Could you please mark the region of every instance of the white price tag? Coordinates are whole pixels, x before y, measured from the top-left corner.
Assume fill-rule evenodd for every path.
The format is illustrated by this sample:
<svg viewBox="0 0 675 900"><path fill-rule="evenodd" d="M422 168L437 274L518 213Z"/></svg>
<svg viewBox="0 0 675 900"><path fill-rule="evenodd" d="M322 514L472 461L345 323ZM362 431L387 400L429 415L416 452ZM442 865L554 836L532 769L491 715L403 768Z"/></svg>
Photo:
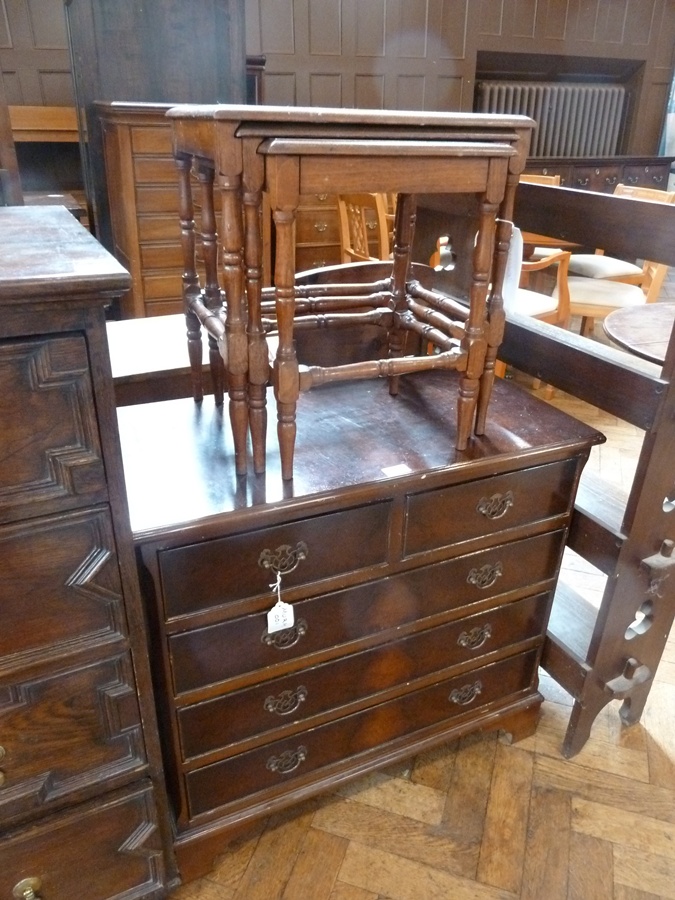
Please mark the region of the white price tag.
<svg viewBox="0 0 675 900"><path fill-rule="evenodd" d="M269 634L292 627L294 623L294 610L292 605L280 600L278 600L274 607L267 613L267 630Z"/></svg>
<svg viewBox="0 0 675 900"><path fill-rule="evenodd" d="M267 614L267 628L268 634L270 634L292 627L294 623L294 609L292 605L281 600L281 575L278 571L275 584L271 584L270 586L277 596L277 600L274 606Z"/></svg>

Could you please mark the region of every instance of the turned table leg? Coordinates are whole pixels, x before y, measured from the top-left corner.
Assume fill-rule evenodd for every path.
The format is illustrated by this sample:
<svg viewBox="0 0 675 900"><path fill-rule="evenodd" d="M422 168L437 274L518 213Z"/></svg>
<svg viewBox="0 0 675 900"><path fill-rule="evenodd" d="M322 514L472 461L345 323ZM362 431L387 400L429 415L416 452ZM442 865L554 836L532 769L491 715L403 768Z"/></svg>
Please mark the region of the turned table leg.
<svg viewBox="0 0 675 900"><path fill-rule="evenodd" d="M295 294L294 284L295 274L294 210L274 210L276 233L275 289L279 343L274 365L274 384L278 421L277 428L283 480L290 480L293 476L293 463L296 434L296 410L299 393L299 372L293 337Z"/></svg>

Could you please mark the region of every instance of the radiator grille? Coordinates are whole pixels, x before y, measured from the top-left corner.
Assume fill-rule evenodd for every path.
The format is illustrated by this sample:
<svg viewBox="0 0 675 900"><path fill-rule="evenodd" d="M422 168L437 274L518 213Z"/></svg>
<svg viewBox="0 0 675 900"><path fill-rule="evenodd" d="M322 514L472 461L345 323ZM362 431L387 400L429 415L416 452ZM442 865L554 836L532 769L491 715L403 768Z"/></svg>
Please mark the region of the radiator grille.
<svg viewBox="0 0 675 900"><path fill-rule="evenodd" d="M529 115L538 123L533 135L530 154L539 157L557 157L611 156L617 153L626 88L620 85L568 84L537 82L482 81L478 83L478 111Z"/></svg>

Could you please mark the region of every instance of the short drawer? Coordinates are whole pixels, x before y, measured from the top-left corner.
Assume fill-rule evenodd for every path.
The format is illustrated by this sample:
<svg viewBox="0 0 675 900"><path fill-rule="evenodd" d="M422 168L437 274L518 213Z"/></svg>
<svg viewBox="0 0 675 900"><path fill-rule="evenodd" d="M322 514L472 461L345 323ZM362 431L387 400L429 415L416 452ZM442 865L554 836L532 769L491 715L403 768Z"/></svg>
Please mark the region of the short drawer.
<svg viewBox="0 0 675 900"><path fill-rule="evenodd" d="M407 500L407 518L404 555L409 556L565 514L569 511L578 467L576 458L529 469L410 495Z"/></svg>
<svg viewBox="0 0 675 900"><path fill-rule="evenodd" d="M167 214L139 215L137 220L138 232L138 238L140 243L161 241L159 242L172 241L180 242L180 222L177 216Z"/></svg>
<svg viewBox="0 0 675 900"><path fill-rule="evenodd" d="M140 186L136 192L136 205L138 213L166 213L178 216L179 202L178 193L174 186L167 186L159 185L157 186Z"/></svg>
<svg viewBox="0 0 675 900"><path fill-rule="evenodd" d="M338 243L340 239L336 209L307 209L299 210L296 219L296 240L297 244Z"/></svg>
<svg viewBox="0 0 675 900"><path fill-rule="evenodd" d="M140 898L163 897L166 881L152 787L143 781L137 788L110 795L95 803L79 806L70 812L47 817L27 829L4 835L0 844L0 897L9 899L23 895L14 889L29 878L36 896L50 900L70 900L78 896L86 896L87 900L128 900L132 897Z"/></svg>
<svg viewBox="0 0 675 900"><path fill-rule="evenodd" d="M391 503L387 501L225 537L208 542L165 551L159 555L166 616L169 618L256 596L272 595L270 583L274 583L276 570L281 568L284 588L312 583L342 574L384 564L387 559Z"/></svg>
<svg viewBox="0 0 675 900"><path fill-rule="evenodd" d="M244 739L302 722L314 716L349 704L504 648L514 643L542 636L548 611L549 594L530 597L437 627L370 650L354 654L251 688L229 693L221 697L178 710L178 718L182 757L186 760L223 749Z"/></svg>
<svg viewBox="0 0 675 900"><path fill-rule="evenodd" d="M266 626L266 615L261 612L170 636L169 643L174 689L177 695L258 670L265 670L265 678L273 677L274 668L319 651L337 652L334 648L364 639L386 639L395 628L477 603L494 603L494 598L537 585L553 579L557 573L565 532L560 530L524 540L502 545L351 588L311 598L294 603L295 623L292 628L269 635Z"/></svg>
<svg viewBox="0 0 675 900"><path fill-rule="evenodd" d="M32 520L20 524L0 526L0 609L3 613L0 631L0 672L12 671L37 661L46 661L50 656L97 647L105 640L112 641L125 635L125 618L121 585L109 512L107 507Z"/></svg>
<svg viewBox="0 0 675 900"><path fill-rule="evenodd" d="M135 156L133 161L134 183L139 184L175 185L178 190L178 171L174 160L172 156L163 157Z"/></svg>
<svg viewBox="0 0 675 900"><path fill-rule="evenodd" d="M296 271L302 271L334 265L340 264L341 260L340 248L339 244L329 245L330 244L321 245L317 244L313 246L308 245L296 247Z"/></svg>
<svg viewBox="0 0 675 900"><path fill-rule="evenodd" d="M3 751L0 767L3 776L0 788L0 816L5 822L35 810L44 810L78 792L101 791L101 787L121 777L131 778L144 772L146 765L133 672L129 656L126 654L97 663L52 674L0 682L0 741Z"/></svg>
<svg viewBox="0 0 675 900"><path fill-rule="evenodd" d="M132 152L136 155L142 155L165 156L173 160L171 124L169 120L164 120L157 126L134 126L130 128Z"/></svg>
<svg viewBox="0 0 675 900"><path fill-rule="evenodd" d="M623 180L625 184L636 186L642 186L666 190L668 185L669 168L669 163L667 162L662 165L626 165L623 169Z"/></svg>
<svg viewBox="0 0 675 900"><path fill-rule="evenodd" d="M479 717L481 709L494 702L505 702L535 687L538 650L532 650L441 682L294 736L191 772L184 776L190 817L198 816L266 791L287 790L296 779L305 779L325 768L385 746L391 749L391 744L447 722L449 729L457 717L470 712Z"/></svg>

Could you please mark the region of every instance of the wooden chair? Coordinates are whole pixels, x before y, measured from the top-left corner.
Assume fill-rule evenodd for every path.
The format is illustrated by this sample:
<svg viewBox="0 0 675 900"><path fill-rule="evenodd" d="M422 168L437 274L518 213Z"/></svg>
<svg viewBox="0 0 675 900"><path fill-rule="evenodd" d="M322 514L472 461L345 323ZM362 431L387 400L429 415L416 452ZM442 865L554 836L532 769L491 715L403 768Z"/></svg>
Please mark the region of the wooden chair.
<svg viewBox="0 0 675 900"><path fill-rule="evenodd" d="M643 280L641 286L616 280L570 275L568 282L570 315L581 317L580 334L587 336L592 335L595 319L602 319L613 310L630 306L638 306L656 301L669 267L664 264L646 261L643 267Z"/></svg>
<svg viewBox="0 0 675 900"><path fill-rule="evenodd" d="M573 253L570 260L570 275L614 281L641 286L650 285L653 279L652 263L646 262L641 266L629 261L605 255L600 248L593 254ZM614 195L635 199L671 204L675 202L675 191L665 191L654 188L627 185L620 183L615 186Z"/></svg>
<svg viewBox="0 0 675 900"><path fill-rule="evenodd" d="M386 195L377 193L357 193L337 196L340 234L341 258L343 263L388 259L390 255L390 233L388 204ZM376 253L371 253L374 248Z"/></svg>
<svg viewBox="0 0 675 900"><path fill-rule="evenodd" d="M507 317L512 313L529 316L564 328L568 327L570 314L568 283L568 271L570 251L551 249L546 256L536 259L522 260L523 241L519 228L514 228L511 240L511 247L504 284L504 307ZM530 286L530 273L541 272L554 266L555 278L555 286L553 294L537 290ZM499 360L495 366L495 373L500 377L504 377L506 366Z"/></svg>

